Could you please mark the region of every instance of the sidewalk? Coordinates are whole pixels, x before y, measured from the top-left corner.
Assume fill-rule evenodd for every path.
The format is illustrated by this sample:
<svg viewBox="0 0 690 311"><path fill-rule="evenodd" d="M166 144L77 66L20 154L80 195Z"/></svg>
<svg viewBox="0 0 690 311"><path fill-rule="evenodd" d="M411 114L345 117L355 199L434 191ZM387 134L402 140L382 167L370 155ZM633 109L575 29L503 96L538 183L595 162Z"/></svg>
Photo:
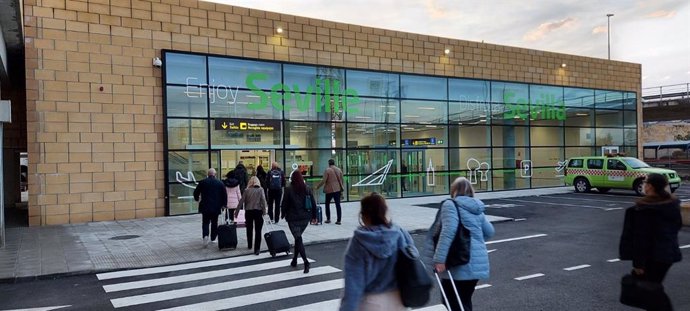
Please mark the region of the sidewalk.
<svg viewBox="0 0 690 311"><path fill-rule="evenodd" d="M214 242L206 248L202 248L200 231L201 215L192 215L117 221L96 222L83 224L14 228L7 228L6 248L0 250L0 282L12 282L26 279L43 278L164 265L243 255L253 253L247 248L245 228L238 228L238 249L220 252ZM413 233L426 230L434 219L437 209L416 206L439 201L448 196L394 199L388 200L390 215L394 222ZM359 202L342 203L343 225L327 224L320 226L309 226L303 236L306 245L348 239L358 224ZM479 199L489 199L564 193L572 191L570 187L549 188L483 193L476 194ZM274 227L289 232L286 222L282 221ZM511 220L503 217L488 216L491 222ZM335 216L335 208L331 203L331 213ZM270 229L270 225L264 224L264 232ZM262 250L267 250L262 240ZM287 237L292 241L292 237L288 232Z"/></svg>

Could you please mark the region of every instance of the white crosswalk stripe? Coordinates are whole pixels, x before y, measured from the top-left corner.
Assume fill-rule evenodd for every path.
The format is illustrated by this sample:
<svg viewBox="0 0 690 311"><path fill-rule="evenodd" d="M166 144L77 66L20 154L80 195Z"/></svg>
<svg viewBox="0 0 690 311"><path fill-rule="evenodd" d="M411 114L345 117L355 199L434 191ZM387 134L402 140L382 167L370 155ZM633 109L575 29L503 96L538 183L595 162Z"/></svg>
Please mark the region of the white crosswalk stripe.
<svg viewBox="0 0 690 311"><path fill-rule="evenodd" d="M340 293L344 286L341 269L330 266L317 266L313 263L309 274L303 274L301 261L298 269L289 267L290 260L250 255L208 261L151 268L138 269L99 274L98 278L111 303L115 309L140 310L222 310L238 308L245 310L315 311L328 310L337 310L340 304ZM446 310L442 305L437 304L415 310L425 311ZM316 261L310 259L311 264Z"/></svg>

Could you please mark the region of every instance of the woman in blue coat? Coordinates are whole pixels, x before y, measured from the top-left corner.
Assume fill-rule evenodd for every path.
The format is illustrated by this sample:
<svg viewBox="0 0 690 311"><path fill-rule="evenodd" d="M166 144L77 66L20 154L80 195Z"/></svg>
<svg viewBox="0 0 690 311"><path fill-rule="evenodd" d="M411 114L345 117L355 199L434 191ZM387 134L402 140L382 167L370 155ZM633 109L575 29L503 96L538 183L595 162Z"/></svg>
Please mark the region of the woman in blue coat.
<svg viewBox="0 0 690 311"><path fill-rule="evenodd" d="M476 285L479 279L488 279L490 271L488 254L485 241L493 236L495 232L493 226L486 218L484 213L485 205L478 199L474 198L474 190L468 179L459 176L451 185L451 200L444 200L437 216L428 233L425 241L424 256L427 260L443 278L442 283L444 290L448 295L451 310L460 310L460 306L456 300L451 282L445 272L448 269L451 273L463 304L464 310L472 311L472 303L471 299ZM445 264L450 246L455 236L460 220L464 227L470 231L471 240L470 247L470 259L467 264L448 268ZM434 249L433 236L440 232L438 243Z"/></svg>

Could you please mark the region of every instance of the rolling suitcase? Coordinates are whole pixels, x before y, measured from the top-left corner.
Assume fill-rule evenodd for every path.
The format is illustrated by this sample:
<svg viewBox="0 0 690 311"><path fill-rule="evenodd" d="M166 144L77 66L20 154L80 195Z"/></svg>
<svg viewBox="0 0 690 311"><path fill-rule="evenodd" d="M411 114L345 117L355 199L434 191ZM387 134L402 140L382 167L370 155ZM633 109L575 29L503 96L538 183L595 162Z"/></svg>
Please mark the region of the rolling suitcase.
<svg viewBox="0 0 690 311"><path fill-rule="evenodd" d="M226 211L226 215L222 218L225 219L225 223L218 226L217 230L218 234L218 244L219 250L227 250L236 249L238 243L237 236L237 225L233 223L233 224L228 223L227 210Z"/></svg>
<svg viewBox="0 0 690 311"><path fill-rule="evenodd" d="M264 238L268 249L271 256L274 257L279 253L285 252L288 256L290 253L290 248L291 246L284 231L282 230L275 230L273 225L270 221L266 221L270 227L270 231L264 234Z"/></svg>
<svg viewBox="0 0 690 311"><path fill-rule="evenodd" d="M442 285L441 280L438 274L434 268L434 274L438 283L442 295L445 302L445 305L448 310L450 310L450 306L447 295L446 294L444 290ZM458 292L454 282L451 282L455 295L461 311L465 310ZM446 270L451 281L452 280L453 280L452 276L449 270Z"/></svg>

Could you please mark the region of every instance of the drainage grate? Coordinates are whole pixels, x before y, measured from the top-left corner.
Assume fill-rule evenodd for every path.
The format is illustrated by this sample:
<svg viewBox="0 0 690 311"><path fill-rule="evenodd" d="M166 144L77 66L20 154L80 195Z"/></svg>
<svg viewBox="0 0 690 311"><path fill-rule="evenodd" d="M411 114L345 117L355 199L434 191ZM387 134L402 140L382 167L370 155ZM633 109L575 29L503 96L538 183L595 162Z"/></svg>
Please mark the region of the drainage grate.
<svg viewBox="0 0 690 311"><path fill-rule="evenodd" d="M139 235L122 235L120 236L116 236L109 239L111 240L125 240L134 239L140 237Z"/></svg>

